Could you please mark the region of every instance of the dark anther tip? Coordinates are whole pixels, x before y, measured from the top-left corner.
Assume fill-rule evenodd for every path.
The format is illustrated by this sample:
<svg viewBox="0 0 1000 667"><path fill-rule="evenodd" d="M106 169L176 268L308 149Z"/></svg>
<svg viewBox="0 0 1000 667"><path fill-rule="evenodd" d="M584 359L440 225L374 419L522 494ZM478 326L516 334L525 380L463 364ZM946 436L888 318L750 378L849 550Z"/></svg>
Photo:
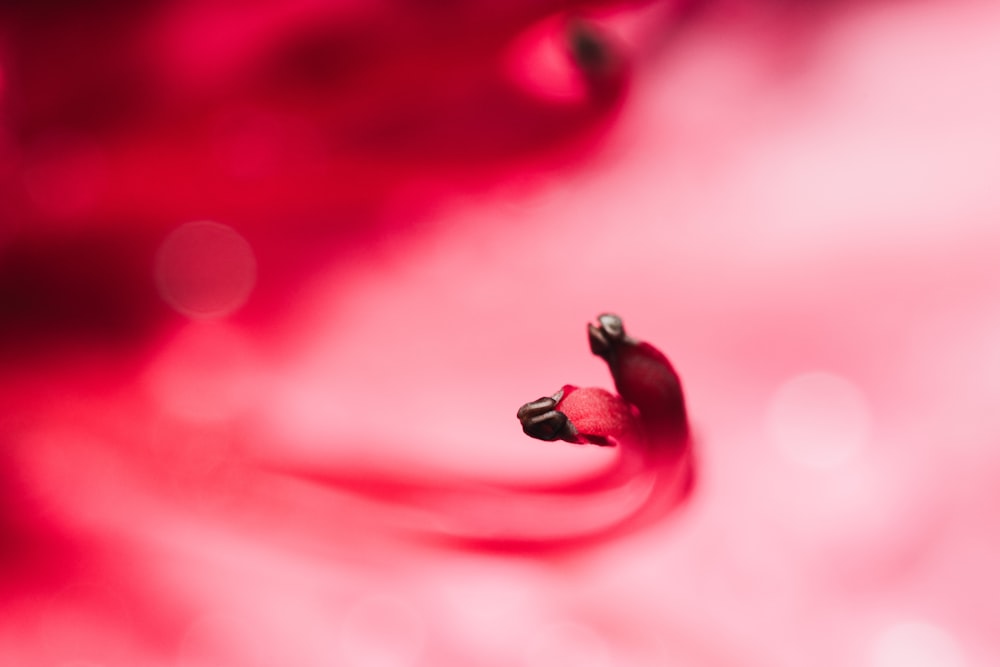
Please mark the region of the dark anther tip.
<svg viewBox="0 0 1000 667"><path fill-rule="evenodd" d="M620 316L614 314L606 313L598 316L598 321L602 329L611 339L618 340L624 337L624 329L623 322Z"/></svg>
<svg viewBox="0 0 1000 667"><path fill-rule="evenodd" d="M521 406L518 410L517 415L518 419L522 421L533 416L547 412L553 409L558 402L551 397L543 397L533 401L529 402Z"/></svg>
<svg viewBox="0 0 1000 667"><path fill-rule="evenodd" d="M581 19L574 19L567 25L567 38L570 54L577 66L586 72L600 72L607 68L612 59L611 47L607 40L595 26L589 22Z"/></svg>
<svg viewBox="0 0 1000 667"><path fill-rule="evenodd" d="M624 324L619 316L605 313L599 316L597 325L592 324L588 325L589 342L592 353L603 358L608 358L614 346L625 340Z"/></svg>
<svg viewBox="0 0 1000 667"><path fill-rule="evenodd" d="M543 397L525 404L517 411L517 416L525 433L531 437L546 441L552 441L562 439L573 440L576 436L576 431L565 414L554 409L563 396L561 390L552 397Z"/></svg>
<svg viewBox="0 0 1000 667"><path fill-rule="evenodd" d="M531 437L545 441L552 441L559 440L565 435L568 423L568 418L564 413L553 410L543 414L534 416L522 421L522 427L524 432Z"/></svg>
<svg viewBox="0 0 1000 667"><path fill-rule="evenodd" d="M610 351L610 344L600 329L589 323L588 328L589 342L592 353L598 356L605 357Z"/></svg>

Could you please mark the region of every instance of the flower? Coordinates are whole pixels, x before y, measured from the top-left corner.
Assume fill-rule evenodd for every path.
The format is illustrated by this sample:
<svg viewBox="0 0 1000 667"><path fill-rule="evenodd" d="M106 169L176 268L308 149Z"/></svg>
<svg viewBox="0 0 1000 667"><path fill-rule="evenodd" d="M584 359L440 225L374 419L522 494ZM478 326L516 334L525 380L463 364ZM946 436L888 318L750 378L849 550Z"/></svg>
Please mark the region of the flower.
<svg viewBox="0 0 1000 667"><path fill-rule="evenodd" d="M996 454L995 164L996 146L996 3L711 3L679 27L665 5L585 16L567 57L548 5L469 3L466 9L345 3L103 2L83 9L51 0L5 5L0 51L4 225L0 237L1 530L0 662L22 665L160 665L672 664L989 665L998 648L990 628ZM605 385L604 363L581 359L572 324L611 304L678 363L697 456L697 490L665 520L635 530L601 532L648 498L648 477L596 492L586 485L614 468L624 448L545 445L519 436L510 409L540 387ZM642 401L618 385L617 394L580 388L554 403L579 430L573 401L604 404L614 425L647 430ZM535 550L497 546L514 528L526 541L599 534L586 548Z"/></svg>

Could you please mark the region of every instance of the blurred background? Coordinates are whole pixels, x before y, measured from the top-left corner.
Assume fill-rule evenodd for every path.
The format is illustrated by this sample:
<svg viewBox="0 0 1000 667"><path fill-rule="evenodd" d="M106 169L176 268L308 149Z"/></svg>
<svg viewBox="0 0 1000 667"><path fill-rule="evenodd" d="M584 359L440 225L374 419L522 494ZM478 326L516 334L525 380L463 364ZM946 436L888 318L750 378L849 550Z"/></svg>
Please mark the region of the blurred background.
<svg viewBox="0 0 1000 667"><path fill-rule="evenodd" d="M495 666L989 667L1000 657L1000 581L993 575L1000 541L1000 271L1000 5L990 0L437 0L5 0L0 6L0 567L0 664L33 667ZM635 502L635 490L546 501L509 491L593 479L615 453L526 439L513 416L519 405L567 384L612 386L606 370L588 351L585 324L603 311L621 313L630 332L665 351L683 378L696 439L698 482L690 499L652 527L561 551L495 549L512 530L540 541L615 525Z"/></svg>

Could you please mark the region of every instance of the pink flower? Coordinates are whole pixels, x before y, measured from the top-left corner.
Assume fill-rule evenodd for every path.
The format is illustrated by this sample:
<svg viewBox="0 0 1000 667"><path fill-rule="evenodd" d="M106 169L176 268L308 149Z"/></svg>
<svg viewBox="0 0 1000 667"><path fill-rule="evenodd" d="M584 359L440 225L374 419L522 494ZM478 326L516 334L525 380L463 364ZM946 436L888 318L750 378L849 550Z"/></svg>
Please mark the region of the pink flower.
<svg viewBox="0 0 1000 667"><path fill-rule="evenodd" d="M85 7L48 0L0 8L0 446L0 663L64 667L138 665L829 665L970 667L993 664L996 441L996 226L997 10L994 3L778 3L719 0L678 22L678 4L312 2L104 1ZM657 345L629 345L607 363L586 356L578 323L609 306L626 315L629 329ZM544 433L595 447L522 438L510 413L527 398L563 386L562 395L536 404Z"/></svg>

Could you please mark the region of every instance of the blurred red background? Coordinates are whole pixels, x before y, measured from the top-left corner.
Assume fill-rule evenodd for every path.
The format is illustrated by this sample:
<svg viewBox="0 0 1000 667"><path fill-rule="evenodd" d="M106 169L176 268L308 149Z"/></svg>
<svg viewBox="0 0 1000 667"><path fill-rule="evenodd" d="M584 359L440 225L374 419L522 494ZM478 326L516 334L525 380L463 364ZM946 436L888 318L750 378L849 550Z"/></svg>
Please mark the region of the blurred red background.
<svg viewBox="0 0 1000 667"><path fill-rule="evenodd" d="M1000 591L992 574L997 547L999 274L1000 8L988 0L664 0L660 2L267 0L7 1L0 8L0 399L0 664L65 667L256 665L577 665L983 667L996 663ZM683 376L698 450L698 485L689 501L654 526L561 552L497 550L486 546L514 529L544 541L616 524L635 502L636 489L548 498L510 492L598 477L615 453L525 439L513 417L518 405L569 383L611 387L604 368L587 351L584 324L606 309L623 314L630 331L662 348Z"/></svg>

